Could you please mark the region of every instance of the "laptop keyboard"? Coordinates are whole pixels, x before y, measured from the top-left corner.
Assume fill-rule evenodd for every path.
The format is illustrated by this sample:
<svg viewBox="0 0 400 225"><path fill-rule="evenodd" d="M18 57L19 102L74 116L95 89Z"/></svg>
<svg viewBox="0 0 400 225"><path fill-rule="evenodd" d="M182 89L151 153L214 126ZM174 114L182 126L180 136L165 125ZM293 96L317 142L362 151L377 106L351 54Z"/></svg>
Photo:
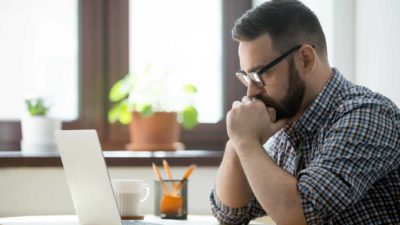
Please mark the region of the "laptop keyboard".
<svg viewBox="0 0 400 225"><path fill-rule="evenodd" d="M122 221L122 225L162 225L160 224L150 223L142 221L127 220L123 220L125 221Z"/></svg>

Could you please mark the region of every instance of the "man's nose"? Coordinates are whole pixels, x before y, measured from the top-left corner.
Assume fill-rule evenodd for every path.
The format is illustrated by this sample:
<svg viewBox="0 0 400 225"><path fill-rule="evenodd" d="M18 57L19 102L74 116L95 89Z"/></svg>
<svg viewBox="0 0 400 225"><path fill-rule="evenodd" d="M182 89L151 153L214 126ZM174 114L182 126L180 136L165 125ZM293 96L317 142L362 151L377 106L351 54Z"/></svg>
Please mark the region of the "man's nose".
<svg viewBox="0 0 400 225"><path fill-rule="evenodd" d="M263 92L263 87L258 87L254 82L250 82L249 86L247 88L247 96L250 97L255 97L259 94Z"/></svg>

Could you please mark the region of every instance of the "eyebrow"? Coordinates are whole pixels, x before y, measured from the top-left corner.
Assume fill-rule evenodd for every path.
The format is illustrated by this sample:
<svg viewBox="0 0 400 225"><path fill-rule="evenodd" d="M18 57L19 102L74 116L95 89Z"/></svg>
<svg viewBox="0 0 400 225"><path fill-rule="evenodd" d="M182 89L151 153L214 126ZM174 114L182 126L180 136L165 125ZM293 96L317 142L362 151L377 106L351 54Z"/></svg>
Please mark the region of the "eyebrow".
<svg viewBox="0 0 400 225"><path fill-rule="evenodd" d="M244 71L246 70L240 69L239 68L239 72L241 72L245 74L246 74L259 71L259 70L265 66L266 65L257 65L259 66L252 67L249 71L249 72Z"/></svg>
<svg viewBox="0 0 400 225"><path fill-rule="evenodd" d="M258 71L266 65L264 63L263 65L259 65L255 66L250 69L249 69L248 73L257 72Z"/></svg>

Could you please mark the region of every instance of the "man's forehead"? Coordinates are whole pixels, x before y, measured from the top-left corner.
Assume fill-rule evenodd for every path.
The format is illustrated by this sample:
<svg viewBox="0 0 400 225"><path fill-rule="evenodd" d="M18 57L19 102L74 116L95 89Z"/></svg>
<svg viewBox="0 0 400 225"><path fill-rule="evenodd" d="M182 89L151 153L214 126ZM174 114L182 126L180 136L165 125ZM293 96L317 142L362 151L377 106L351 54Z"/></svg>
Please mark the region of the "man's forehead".
<svg viewBox="0 0 400 225"><path fill-rule="evenodd" d="M274 55L274 50L272 46L272 42L270 36L267 34L265 34L260 36L254 40L250 41L240 41L238 51L240 59L240 63L241 69L247 72L255 72L252 70L256 69L272 59Z"/></svg>

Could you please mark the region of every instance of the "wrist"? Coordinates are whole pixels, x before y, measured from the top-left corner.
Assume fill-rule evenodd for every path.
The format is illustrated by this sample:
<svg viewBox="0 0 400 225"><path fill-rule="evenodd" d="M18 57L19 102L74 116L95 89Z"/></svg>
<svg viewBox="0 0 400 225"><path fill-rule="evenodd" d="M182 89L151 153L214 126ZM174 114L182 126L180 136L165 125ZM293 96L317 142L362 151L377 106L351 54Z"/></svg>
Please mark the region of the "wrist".
<svg viewBox="0 0 400 225"><path fill-rule="evenodd" d="M234 146L235 146L237 153L238 154L243 151L246 152L251 152L250 149L254 149L260 147L260 146L262 147L261 141L255 138L244 138L242 139L237 141Z"/></svg>
<svg viewBox="0 0 400 225"><path fill-rule="evenodd" d="M228 160L231 163L236 164L240 164L240 162L237 154L236 151L235 147L232 141L230 140L228 140L228 142L226 144L224 156L224 159Z"/></svg>

